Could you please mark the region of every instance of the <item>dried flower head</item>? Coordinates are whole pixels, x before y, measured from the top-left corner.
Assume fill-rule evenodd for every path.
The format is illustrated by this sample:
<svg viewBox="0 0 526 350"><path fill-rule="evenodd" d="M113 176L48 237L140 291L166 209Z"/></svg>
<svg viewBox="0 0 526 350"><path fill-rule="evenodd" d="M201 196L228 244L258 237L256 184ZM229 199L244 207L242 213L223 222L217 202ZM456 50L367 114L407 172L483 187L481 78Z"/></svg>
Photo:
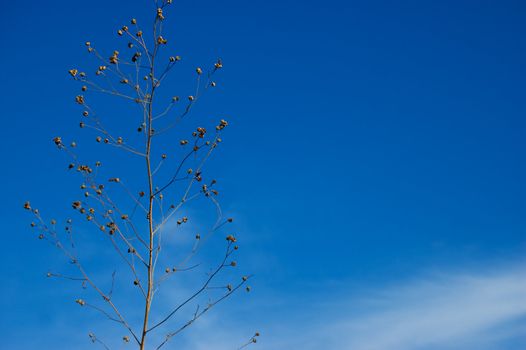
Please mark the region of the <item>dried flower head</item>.
<svg viewBox="0 0 526 350"><path fill-rule="evenodd" d="M214 65L215 68L218 69L222 68L223 66L221 59L218 59L218 60Z"/></svg>
<svg viewBox="0 0 526 350"><path fill-rule="evenodd" d="M136 52L132 57L132 62L136 63L134 62L138 62L136 61L141 57L141 53L140 52Z"/></svg>
<svg viewBox="0 0 526 350"><path fill-rule="evenodd" d="M165 18L163 14L163 12L162 8L158 8L157 11L157 18L161 19L159 20L164 20Z"/></svg>
<svg viewBox="0 0 526 350"><path fill-rule="evenodd" d="M112 55L111 57L110 55L109 62L112 64L117 64L118 62L118 57L119 53L118 51L114 51Z"/></svg>
<svg viewBox="0 0 526 350"><path fill-rule="evenodd" d="M60 136L59 138L58 136L53 139L54 143L58 146L61 146L62 145L62 141Z"/></svg>

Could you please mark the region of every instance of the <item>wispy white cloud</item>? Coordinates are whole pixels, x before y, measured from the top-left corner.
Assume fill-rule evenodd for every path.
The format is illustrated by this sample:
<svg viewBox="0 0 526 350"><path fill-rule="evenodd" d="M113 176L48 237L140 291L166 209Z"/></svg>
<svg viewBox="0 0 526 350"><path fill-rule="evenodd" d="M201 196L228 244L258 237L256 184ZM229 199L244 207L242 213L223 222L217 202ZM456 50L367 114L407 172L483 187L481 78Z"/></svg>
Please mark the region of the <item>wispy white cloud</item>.
<svg viewBox="0 0 526 350"><path fill-rule="evenodd" d="M398 349L422 349L437 346L442 349L453 348L463 348L469 344L490 348L495 345L489 343L501 340L499 336L501 326L526 315L526 272L523 268L512 272L504 271L489 276L471 275L446 275L414 281L400 287L393 287L376 294L382 306L362 315L340 318L334 328L326 327L323 332L329 337L338 333L338 340L331 339L332 343L343 345L340 341L345 333L345 346L339 348L367 350Z"/></svg>
<svg viewBox="0 0 526 350"><path fill-rule="evenodd" d="M366 295L341 296L321 295L312 305L312 297L308 296L310 301L300 309L316 311L295 312L283 310L278 318L270 318L263 321L267 325L259 349L297 349L312 350L327 349L350 350L365 350L476 349L482 350L501 349L511 339L526 339L526 267L522 265L491 272L458 273L454 272L430 275L386 287L363 291ZM200 337L196 338L197 349L212 347L217 350L233 349L232 331L217 329L217 323L211 323L209 329L203 331L213 342L209 342ZM249 332L247 325L241 324L236 327L242 334ZM295 296L295 305L300 297Z"/></svg>
<svg viewBox="0 0 526 350"><path fill-rule="evenodd" d="M260 330L263 336L253 350L268 350L291 349L314 350L324 349L333 350L459 350L472 349L485 350L518 349L526 340L526 264L516 264L512 266L501 267L492 271L480 271L463 272L453 271L424 275L403 281L395 281L388 286L366 286L347 288L344 283L335 288L333 284L330 292L320 292L277 295L270 293L265 296L256 294L251 304L241 300L221 306L197 322L180 338L175 339L171 345L180 349L206 350L234 350L250 338L254 331ZM99 333L105 339L113 339L112 331L108 329ZM56 326L41 329L53 339ZM152 344L162 341L162 332L155 335ZM68 334L78 334L69 329ZM353 289L352 294L344 291Z"/></svg>

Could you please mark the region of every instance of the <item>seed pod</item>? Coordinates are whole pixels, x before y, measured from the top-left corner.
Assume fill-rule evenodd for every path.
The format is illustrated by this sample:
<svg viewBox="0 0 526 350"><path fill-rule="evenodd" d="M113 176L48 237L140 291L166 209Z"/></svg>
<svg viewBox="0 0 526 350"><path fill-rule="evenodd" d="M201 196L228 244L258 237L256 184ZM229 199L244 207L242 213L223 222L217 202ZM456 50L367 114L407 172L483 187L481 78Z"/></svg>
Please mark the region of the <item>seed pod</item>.
<svg viewBox="0 0 526 350"><path fill-rule="evenodd" d="M215 68L218 69L222 68L223 66L221 59L218 59L218 60L214 65Z"/></svg>
<svg viewBox="0 0 526 350"><path fill-rule="evenodd" d="M157 18L161 19L159 20L164 20L165 18L163 14L163 12L162 8L158 8L157 11Z"/></svg>

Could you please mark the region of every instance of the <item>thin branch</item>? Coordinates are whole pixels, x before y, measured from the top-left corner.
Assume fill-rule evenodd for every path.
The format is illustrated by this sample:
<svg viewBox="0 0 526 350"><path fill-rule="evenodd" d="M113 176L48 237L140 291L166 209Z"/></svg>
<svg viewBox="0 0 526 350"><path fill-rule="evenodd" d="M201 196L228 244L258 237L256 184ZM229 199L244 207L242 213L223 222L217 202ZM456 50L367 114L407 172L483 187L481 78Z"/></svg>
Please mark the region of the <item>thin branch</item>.
<svg viewBox="0 0 526 350"><path fill-rule="evenodd" d="M205 282L202 287L174 309L165 317L159 322L153 326L148 329L148 332L152 331L163 324L167 321L178 311L187 304L194 299L203 292L218 273L226 266L225 263L232 252L230 249L231 245L231 242L229 242L225 256L221 263Z"/></svg>

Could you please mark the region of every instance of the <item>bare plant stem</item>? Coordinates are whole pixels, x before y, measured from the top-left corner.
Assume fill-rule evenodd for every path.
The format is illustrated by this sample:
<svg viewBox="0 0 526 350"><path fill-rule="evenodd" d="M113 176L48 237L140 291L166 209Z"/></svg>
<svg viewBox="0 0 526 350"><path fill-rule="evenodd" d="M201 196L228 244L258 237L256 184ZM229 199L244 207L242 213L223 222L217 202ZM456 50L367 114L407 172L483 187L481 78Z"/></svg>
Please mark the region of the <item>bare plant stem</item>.
<svg viewBox="0 0 526 350"><path fill-rule="evenodd" d="M154 250L154 225L153 212L155 197L152 168L151 163L151 148L153 133L154 131L152 125L154 112L153 107L154 96L156 87L155 78L155 59L158 48L156 38L157 18L154 22L154 47L150 61L150 78L152 81L150 97L147 97L148 102L147 119L147 130L146 151L145 149L149 194L149 200L147 217L148 221L149 233L148 262L147 269L147 290L143 323L140 345L140 350L144 350L145 348L149 317L153 297L154 281L154 266L153 262Z"/></svg>

